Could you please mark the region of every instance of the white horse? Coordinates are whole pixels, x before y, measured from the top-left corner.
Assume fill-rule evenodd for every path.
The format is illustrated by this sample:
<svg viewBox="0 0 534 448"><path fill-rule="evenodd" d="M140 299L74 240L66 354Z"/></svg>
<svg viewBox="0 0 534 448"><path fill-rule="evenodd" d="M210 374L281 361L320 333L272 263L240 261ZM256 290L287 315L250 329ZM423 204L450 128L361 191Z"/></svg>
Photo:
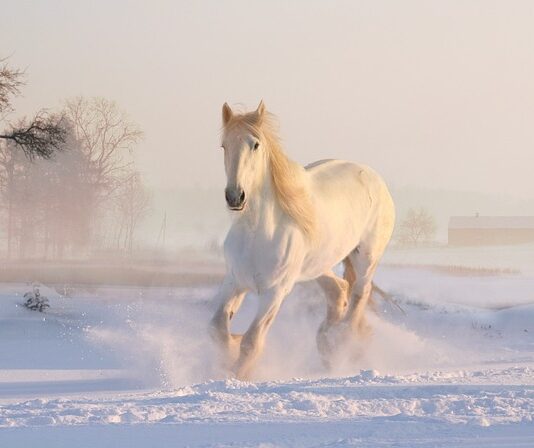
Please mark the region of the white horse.
<svg viewBox="0 0 534 448"><path fill-rule="evenodd" d="M222 348L226 365L238 378L247 378L263 348L266 335L283 301L297 282L316 279L327 297L327 314L317 333L318 349L326 363L340 336L347 339L355 332L366 333L365 311L372 289L372 279L379 261L391 237L395 218L394 204L386 185L377 173L368 167L338 160L322 160L303 167L289 159L283 152L270 115L261 101L256 111L237 115L225 102L222 110L223 126L222 145L227 178L226 201L235 218L224 243L227 272L217 297L219 306L211 322L212 335ZM249 290L259 295L259 306L256 317L243 335L230 333L230 322ZM345 267L344 278L337 276L332 269L343 260Z"/></svg>

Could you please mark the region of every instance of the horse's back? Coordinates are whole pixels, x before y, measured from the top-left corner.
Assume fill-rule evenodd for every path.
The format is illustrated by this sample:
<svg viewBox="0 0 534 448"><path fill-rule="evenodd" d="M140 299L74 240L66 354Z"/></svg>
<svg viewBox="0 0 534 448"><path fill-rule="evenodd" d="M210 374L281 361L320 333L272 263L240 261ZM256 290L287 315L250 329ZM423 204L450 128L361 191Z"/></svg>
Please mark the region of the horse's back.
<svg viewBox="0 0 534 448"><path fill-rule="evenodd" d="M340 187L352 191L352 195L365 192L374 193L380 193L375 190L387 190L385 183L379 174L370 167L365 165L338 159L324 159L308 164L305 168L310 177L311 185L312 189L319 190L324 192L332 188L336 188Z"/></svg>

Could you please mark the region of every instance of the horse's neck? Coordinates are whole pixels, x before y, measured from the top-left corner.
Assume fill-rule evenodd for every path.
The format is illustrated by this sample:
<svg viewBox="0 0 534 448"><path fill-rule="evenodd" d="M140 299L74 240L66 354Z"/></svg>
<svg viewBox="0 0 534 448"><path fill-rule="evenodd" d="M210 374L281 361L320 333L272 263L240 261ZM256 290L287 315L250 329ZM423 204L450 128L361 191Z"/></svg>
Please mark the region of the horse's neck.
<svg viewBox="0 0 534 448"><path fill-rule="evenodd" d="M249 198L246 210L243 217L246 221L250 229L254 232L261 232L269 235L273 234L277 223L280 219L283 213L279 206L273 189L270 170L267 168L264 181L261 187Z"/></svg>
<svg viewBox="0 0 534 448"><path fill-rule="evenodd" d="M268 161L261 187L249 198L248 205L245 212L242 217L251 231L264 234L268 237L272 237L281 222L287 219L295 219L295 216L288 210L288 196L290 199L290 206L298 204L295 201L305 200L307 187L305 178L306 174L304 168L291 160L282 152L276 154L277 167L275 172L270 170L276 169L272 158ZM282 174L284 180L282 182L282 188L289 188L289 191L285 191L282 195L287 197L279 198L280 191L276 190L273 184L273 175L279 176ZM287 184L288 180L295 183L294 185ZM276 188L281 188L279 183Z"/></svg>

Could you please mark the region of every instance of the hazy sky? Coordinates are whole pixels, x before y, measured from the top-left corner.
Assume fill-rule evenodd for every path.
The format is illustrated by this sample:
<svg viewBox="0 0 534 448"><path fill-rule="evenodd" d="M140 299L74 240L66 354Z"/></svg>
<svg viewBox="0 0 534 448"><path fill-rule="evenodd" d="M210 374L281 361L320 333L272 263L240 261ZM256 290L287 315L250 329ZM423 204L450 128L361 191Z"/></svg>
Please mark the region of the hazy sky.
<svg viewBox="0 0 534 448"><path fill-rule="evenodd" d="M29 113L41 107L57 107L65 97L98 95L116 100L145 131L145 138L137 150L138 161L150 184L157 187L190 186L224 186L224 174L219 146L220 108L224 101L254 108L262 97L271 111L278 115L287 153L302 163L324 158L345 158L374 166L393 186L414 185L507 194L525 198L534 195L534 1L317 1L313 0L257 1L26 1L2 1L0 36L0 55L9 56L11 65L27 68L28 84L17 104L20 113Z"/></svg>

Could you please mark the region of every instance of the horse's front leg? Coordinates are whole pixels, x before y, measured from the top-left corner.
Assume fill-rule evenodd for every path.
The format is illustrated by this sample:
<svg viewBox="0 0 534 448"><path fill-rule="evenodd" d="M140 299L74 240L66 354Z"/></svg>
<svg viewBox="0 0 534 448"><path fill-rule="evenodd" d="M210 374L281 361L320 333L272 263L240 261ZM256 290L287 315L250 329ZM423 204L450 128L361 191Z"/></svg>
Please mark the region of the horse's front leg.
<svg viewBox="0 0 534 448"><path fill-rule="evenodd" d="M215 299L220 304L211 321L210 330L212 337L220 347L223 357L223 365L228 371L238 358L242 335L231 334L230 329L230 321L241 305L247 291L236 287L232 279L226 278L223 284Z"/></svg>
<svg viewBox="0 0 534 448"><path fill-rule="evenodd" d="M277 288L272 288L259 295L259 308L256 316L249 328L242 338L239 357L235 366L235 376L240 379L248 379L256 361L263 351L266 335L276 316L283 300L287 294L287 289Z"/></svg>

